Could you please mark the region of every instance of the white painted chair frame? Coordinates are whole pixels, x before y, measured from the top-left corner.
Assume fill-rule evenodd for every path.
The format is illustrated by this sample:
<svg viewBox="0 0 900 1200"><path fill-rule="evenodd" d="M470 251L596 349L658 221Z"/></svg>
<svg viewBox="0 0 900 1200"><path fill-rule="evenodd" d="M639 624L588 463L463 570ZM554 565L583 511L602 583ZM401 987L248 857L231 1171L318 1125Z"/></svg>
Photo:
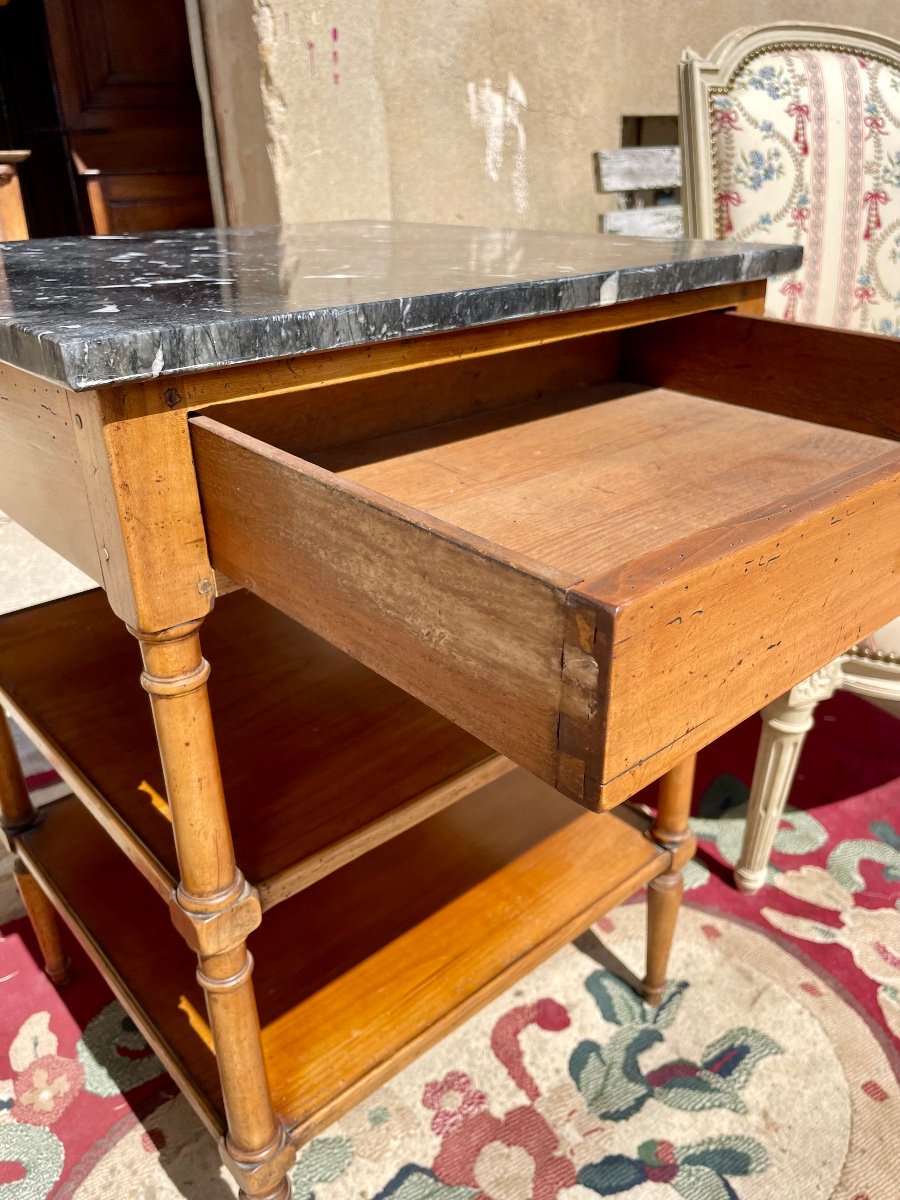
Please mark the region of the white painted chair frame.
<svg viewBox="0 0 900 1200"><path fill-rule="evenodd" d="M813 726L815 710L820 702L831 697L838 690L845 690L872 700L900 717L900 652L872 651L854 648L793 688L763 709L761 715L763 725L748 805L746 826L739 859L734 874L736 886L744 893L754 893L767 882L769 859L796 772L806 735Z"/></svg>
<svg viewBox="0 0 900 1200"><path fill-rule="evenodd" d="M767 880L769 859L808 731L812 728L816 706L840 688L865 697L900 715L900 619L825 667L767 706L761 713L763 726L749 800L746 829L734 879L739 889L747 894L757 891ZM715 209L715 142L711 136L713 96L726 91L746 61L773 49L820 49L878 58L900 69L900 43L872 32L817 23L780 22L738 30L719 42L706 60L691 50L685 51L679 70L683 172L682 195L686 236L707 239L718 237Z"/></svg>

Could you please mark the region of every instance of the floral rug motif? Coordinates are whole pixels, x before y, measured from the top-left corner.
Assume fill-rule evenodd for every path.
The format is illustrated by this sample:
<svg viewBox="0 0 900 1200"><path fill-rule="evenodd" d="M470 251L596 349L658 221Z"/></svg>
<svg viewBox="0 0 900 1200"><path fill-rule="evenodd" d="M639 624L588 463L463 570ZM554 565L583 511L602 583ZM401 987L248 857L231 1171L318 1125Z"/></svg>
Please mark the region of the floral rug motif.
<svg viewBox="0 0 900 1200"><path fill-rule="evenodd" d="M763 1197L897 1200L900 1165L900 745L895 719L852 697L840 696L820 709L772 860L768 885L755 897L740 896L731 884L758 733L756 719L738 728L700 756L696 824L704 849L691 866L667 994L658 1010L648 1009L611 968L610 953L639 973L643 954L645 908L641 899L617 909L594 930L557 954L304 1149L292 1174L297 1200L584 1200L617 1195L632 1200L752 1200ZM235 1193L213 1144L132 1025L80 954L74 984L58 995L35 964L29 930L21 920L4 927L0 953L0 1200L226 1200Z"/></svg>

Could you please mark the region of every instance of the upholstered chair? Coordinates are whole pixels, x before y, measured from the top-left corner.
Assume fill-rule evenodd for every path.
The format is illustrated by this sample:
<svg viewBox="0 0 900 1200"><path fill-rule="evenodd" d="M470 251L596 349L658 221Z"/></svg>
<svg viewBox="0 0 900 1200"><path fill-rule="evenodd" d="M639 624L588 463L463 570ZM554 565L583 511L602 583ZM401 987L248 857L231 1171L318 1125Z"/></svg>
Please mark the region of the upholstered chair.
<svg viewBox="0 0 900 1200"><path fill-rule="evenodd" d="M721 41L706 60L687 50L680 71L685 220L688 236L801 244L805 250L801 268L768 284L765 315L786 320L855 329L877 336L900 337L900 43L872 33L820 24L777 23L738 31ZM762 712L763 729L752 785L745 836L735 876L739 889L752 893L766 881L769 857L816 705L841 687L900 710L900 618L777 699ZM866 379L859 379L860 401L865 395Z"/></svg>

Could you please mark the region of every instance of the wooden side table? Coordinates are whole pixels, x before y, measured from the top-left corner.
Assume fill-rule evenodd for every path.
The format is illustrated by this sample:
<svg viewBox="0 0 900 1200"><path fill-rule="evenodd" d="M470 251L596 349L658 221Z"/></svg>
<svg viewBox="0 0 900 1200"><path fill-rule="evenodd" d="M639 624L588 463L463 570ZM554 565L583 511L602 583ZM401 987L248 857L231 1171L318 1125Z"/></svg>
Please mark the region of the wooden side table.
<svg viewBox="0 0 900 1200"><path fill-rule="evenodd" d="M0 693L75 794L36 815L6 740L0 740L3 823L19 856L23 892L54 979L66 973L52 908L62 914L213 1133L245 1197L285 1198L294 1150L478 1007L638 887L649 883L647 1000L659 1001L691 840L687 823L694 752L896 612L900 507L895 345L858 335L779 328L755 315L769 274L795 265L795 250L352 222L278 230L193 232L5 247L0 343L0 507L98 581L102 589L0 618ZM656 818L617 805L654 779L662 780ZM856 391L863 371L885 385ZM137 685L135 638L145 665Z"/></svg>

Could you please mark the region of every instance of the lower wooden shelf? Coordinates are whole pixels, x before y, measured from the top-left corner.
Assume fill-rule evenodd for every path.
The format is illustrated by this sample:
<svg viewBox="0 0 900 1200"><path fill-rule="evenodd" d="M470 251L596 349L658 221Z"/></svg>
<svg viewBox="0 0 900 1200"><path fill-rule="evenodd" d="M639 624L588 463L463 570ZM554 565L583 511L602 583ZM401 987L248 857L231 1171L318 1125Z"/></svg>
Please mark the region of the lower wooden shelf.
<svg viewBox="0 0 900 1200"><path fill-rule="evenodd" d="M275 1106L298 1142L306 1141L495 995L668 866L671 857L647 838L640 815L588 814L524 772L514 771L327 876L268 912L250 940L267 1070ZM47 808L40 824L19 839L18 850L212 1131L222 1132L224 1115L202 994L195 978L195 961L149 885L74 797Z"/></svg>
<svg viewBox="0 0 900 1200"><path fill-rule="evenodd" d="M210 700L238 865L257 888L266 908L513 767L460 728L258 599L242 591L220 599L201 632L204 654L211 663ZM93 591L0 617L0 696L69 784L160 893L167 897L178 874L175 850L149 701L140 685L140 647L111 610L102 591Z"/></svg>

